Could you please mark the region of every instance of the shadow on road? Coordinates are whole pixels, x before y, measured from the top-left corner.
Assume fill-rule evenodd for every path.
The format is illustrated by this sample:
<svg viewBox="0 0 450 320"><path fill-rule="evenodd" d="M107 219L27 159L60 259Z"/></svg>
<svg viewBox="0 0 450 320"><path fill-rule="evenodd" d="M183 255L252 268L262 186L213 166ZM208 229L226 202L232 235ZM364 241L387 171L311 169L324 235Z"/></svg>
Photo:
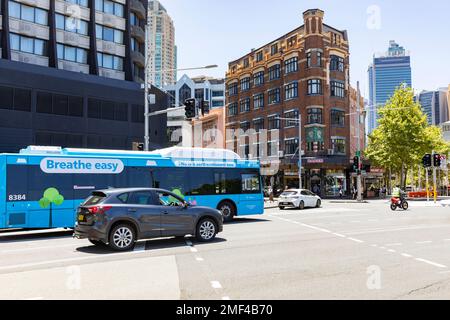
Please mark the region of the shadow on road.
<svg viewBox="0 0 450 320"><path fill-rule="evenodd" d="M145 243L145 251L159 250L164 249L173 249L185 247L187 246L186 241L187 240L191 241L195 247L199 247L224 242L228 240L221 238L216 238L214 241L205 243L198 242L193 238L188 237L183 239L176 238L154 239L156 240L141 241L137 244ZM111 250L107 245L99 246L89 245L91 246L80 247L76 249L79 252L90 254L101 255L106 255L117 254L118 252Z"/></svg>
<svg viewBox="0 0 450 320"><path fill-rule="evenodd" d="M73 230L57 231L48 230L48 233L41 229L22 231L18 235L16 230L12 235L12 231L8 233L9 232L2 231L0 234L0 243L19 242L47 240L66 238L71 238L73 234ZM38 233L32 231L36 231L40 231Z"/></svg>
<svg viewBox="0 0 450 320"><path fill-rule="evenodd" d="M251 218L235 218L233 221L225 223L224 226L225 229L227 225L243 224L248 223L256 223L267 222L271 222L270 220Z"/></svg>

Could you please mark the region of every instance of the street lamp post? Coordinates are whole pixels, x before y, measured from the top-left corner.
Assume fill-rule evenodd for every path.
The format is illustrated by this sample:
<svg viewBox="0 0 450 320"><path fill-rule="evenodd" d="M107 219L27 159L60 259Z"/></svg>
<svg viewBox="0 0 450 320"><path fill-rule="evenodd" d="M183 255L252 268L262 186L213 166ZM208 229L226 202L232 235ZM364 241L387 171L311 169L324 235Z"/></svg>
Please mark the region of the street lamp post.
<svg viewBox="0 0 450 320"><path fill-rule="evenodd" d="M298 169L299 185L299 189L303 189L302 176L302 117L300 111L299 111L297 119L293 118L278 118L278 120L284 121L288 121L297 122L299 127L299 131L298 135L299 145L298 149L299 155L299 160L298 164L299 170Z"/></svg>

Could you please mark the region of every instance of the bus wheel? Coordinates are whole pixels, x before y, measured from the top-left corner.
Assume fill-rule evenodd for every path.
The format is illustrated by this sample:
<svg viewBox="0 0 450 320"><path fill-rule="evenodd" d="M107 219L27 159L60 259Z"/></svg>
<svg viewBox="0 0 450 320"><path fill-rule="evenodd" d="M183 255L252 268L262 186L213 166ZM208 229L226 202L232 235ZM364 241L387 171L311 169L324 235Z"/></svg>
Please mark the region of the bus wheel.
<svg viewBox="0 0 450 320"><path fill-rule="evenodd" d="M218 207L218 210L221 211L223 217L225 222L229 222L233 220L233 219L236 214L234 205L230 202L226 201L221 203L220 203Z"/></svg>

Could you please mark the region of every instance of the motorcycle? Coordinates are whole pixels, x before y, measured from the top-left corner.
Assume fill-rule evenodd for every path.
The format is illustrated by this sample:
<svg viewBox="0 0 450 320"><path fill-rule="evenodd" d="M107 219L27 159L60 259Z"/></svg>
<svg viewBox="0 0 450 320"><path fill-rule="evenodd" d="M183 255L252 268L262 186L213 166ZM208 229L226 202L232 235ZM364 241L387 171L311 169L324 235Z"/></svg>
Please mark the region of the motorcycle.
<svg viewBox="0 0 450 320"><path fill-rule="evenodd" d="M405 211L409 209L409 204L405 199L395 198L391 198L391 209L392 211L396 211L397 208L403 209Z"/></svg>

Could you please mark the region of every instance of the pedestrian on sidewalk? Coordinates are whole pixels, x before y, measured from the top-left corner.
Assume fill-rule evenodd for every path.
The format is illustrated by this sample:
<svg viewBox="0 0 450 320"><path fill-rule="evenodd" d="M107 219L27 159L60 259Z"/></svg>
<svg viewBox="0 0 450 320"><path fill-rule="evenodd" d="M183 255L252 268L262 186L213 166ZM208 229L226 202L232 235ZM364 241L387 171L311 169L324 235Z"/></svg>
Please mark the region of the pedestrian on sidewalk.
<svg viewBox="0 0 450 320"><path fill-rule="evenodd" d="M344 198L343 197L343 191L342 187L340 187L339 192L340 199Z"/></svg>
<svg viewBox="0 0 450 320"><path fill-rule="evenodd" d="M270 203L273 203L274 201L274 197L273 188L271 187L269 187L268 191L269 195L269 199Z"/></svg>

